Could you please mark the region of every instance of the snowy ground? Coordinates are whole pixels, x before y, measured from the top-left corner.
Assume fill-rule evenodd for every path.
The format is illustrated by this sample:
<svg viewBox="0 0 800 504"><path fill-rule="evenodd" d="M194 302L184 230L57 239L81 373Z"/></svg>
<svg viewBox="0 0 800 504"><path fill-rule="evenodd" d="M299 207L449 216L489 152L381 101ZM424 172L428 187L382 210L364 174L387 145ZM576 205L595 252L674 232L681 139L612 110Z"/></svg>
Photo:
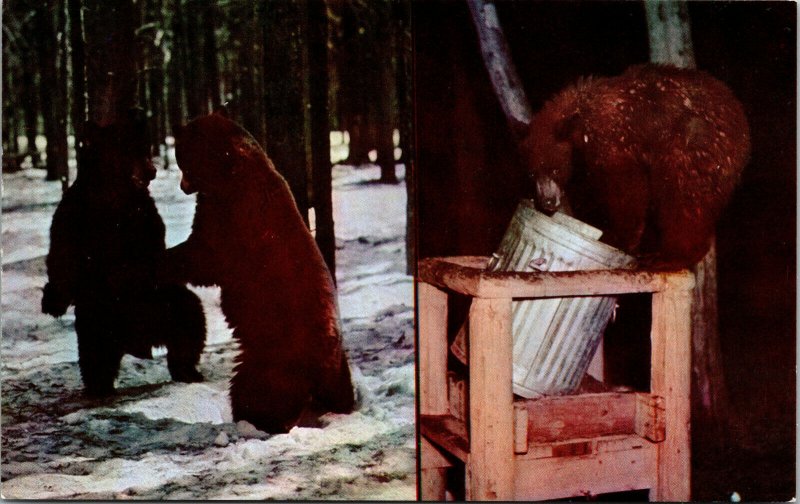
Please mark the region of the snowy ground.
<svg viewBox="0 0 800 504"><path fill-rule="evenodd" d="M199 384L170 383L163 351L150 361L125 356L117 383L118 393L111 401L92 401L82 398L72 309L59 320L41 314L39 309L50 220L60 197L60 183L43 181L43 170L31 170L3 175L2 224L3 269L2 276L2 497L20 499L326 499L410 500L415 498L413 280L405 274L405 185L387 186L369 182L379 177L379 169L338 166L334 170L334 212L337 240L337 275L344 336L361 401L360 409L349 415L328 414L321 419L321 428L297 427L287 434L270 436L232 422L227 389L236 347L218 306L218 288L195 289L204 301L208 320L207 344L199 367L207 381ZM150 187L168 231L167 246L181 242L189 233L195 200L180 193L177 169L161 170Z"/></svg>

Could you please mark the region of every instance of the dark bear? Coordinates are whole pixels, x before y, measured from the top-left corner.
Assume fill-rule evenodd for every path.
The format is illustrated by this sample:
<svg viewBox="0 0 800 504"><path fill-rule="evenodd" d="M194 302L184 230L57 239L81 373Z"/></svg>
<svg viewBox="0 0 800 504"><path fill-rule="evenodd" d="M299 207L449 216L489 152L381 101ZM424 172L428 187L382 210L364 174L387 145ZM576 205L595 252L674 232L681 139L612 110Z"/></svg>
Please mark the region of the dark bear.
<svg viewBox="0 0 800 504"><path fill-rule="evenodd" d="M230 390L234 420L248 420L260 430L272 433L288 432L310 404L318 410L348 413L354 408L354 390L338 324L335 289L332 278L313 237L305 225L286 182L250 134L226 117L223 110L197 119L176 131L176 157L183 174L181 186L186 194L197 193L196 212L190 237L183 243L169 250L165 272L173 278L199 285L219 285L221 289L221 307L241 348Z"/></svg>
<svg viewBox="0 0 800 504"><path fill-rule="evenodd" d="M203 380L196 368L205 342L205 318L199 298L182 284L157 282L157 271L165 253L165 228L148 190L149 182L155 177L144 119L138 110L112 125L101 127L92 122L86 123L78 154L78 175L74 183L65 193L54 214L50 231L50 247L46 262L49 282L44 286L41 311L57 317L63 315L70 304L75 304L75 325L78 341L79 364L86 393L92 397L112 394L121 359L125 353L141 358L152 358L152 346L166 346L168 366L172 379L190 383Z"/></svg>
<svg viewBox="0 0 800 504"><path fill-rule="evenodd" d="M750 154L749 128L742 106L725 85L703 72L658 65L633 66L619 77L586 79L560 92L535 115L523 145L530 171L535 183L537 205L548 214L563 206L577 217L604 230L603 241L640 257L642 264L656 268L691 267L708 251L716 222L731 196Z"/></svg>

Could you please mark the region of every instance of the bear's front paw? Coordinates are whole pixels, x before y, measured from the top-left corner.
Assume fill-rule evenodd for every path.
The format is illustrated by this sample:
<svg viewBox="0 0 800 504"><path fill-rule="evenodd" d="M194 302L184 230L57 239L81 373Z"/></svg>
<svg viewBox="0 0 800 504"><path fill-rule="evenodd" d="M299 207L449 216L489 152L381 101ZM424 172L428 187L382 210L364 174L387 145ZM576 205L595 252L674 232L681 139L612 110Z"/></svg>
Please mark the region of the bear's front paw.
<svg viewBox="0 0 800 504"><path fill-rule="evenodd" d="M41 303L41 308L43 313L56 317L64 315L70 303L68 296L63 295L54 285L49 283L44 286L43 295Z"/></svg>

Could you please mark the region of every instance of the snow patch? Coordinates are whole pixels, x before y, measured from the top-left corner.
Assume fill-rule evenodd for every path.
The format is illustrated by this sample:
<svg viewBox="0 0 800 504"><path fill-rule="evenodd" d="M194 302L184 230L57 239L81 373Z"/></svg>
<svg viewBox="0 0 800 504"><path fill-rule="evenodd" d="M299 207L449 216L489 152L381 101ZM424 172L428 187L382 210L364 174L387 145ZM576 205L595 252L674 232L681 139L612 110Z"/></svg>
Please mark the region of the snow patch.
<svg viewBox="0 0 800 504"><path fill-rule="evenodd" d="M188 423L208 422L214 424L229 423L233 420L227 388L228 382L208 384L204 383L182 384L172 384L164 387L165 395L158 397L127 403L118 409L130 413L142 413L145 417L154 420L169 418Z"/></svg>
<svg viewBox="0 0 800 504"><path fill-rule="evenodd" d="M9 499L26 499L33 495L40 499L62 499L105 494L114 496L124 491L138 492L156 487L173 478L180 477L183 471L180 466L162 457L149 456L139 461L120 459L113 459L100 463L90 475L69 475L48 473L23 476L6 481L2 486L2 497Z"/></svg>

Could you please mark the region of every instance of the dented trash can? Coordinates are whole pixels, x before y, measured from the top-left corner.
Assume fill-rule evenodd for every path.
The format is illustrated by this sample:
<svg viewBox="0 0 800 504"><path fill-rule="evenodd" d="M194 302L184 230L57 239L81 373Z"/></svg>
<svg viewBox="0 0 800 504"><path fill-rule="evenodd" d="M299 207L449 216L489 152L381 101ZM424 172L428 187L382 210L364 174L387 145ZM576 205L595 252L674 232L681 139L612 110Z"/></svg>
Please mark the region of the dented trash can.
<svg viewBox="0 0 800 504"><path fill-rule="evenodd" d="M577 297L526 300L513 300L512 306L513 364L513 392L528 399L546 395L560 395L574 392L586 372L616 305L616 298L611 296L581 296ZM629 269L635 267L636 259L598 240L602 234L600 230L559 212L549 216L537 211L531 200L522 200L514 215L497 252L492 257L487 268L493 271L568 271L610 269ZM466 324L451 347L454 354L466 363Z"/></svg>

